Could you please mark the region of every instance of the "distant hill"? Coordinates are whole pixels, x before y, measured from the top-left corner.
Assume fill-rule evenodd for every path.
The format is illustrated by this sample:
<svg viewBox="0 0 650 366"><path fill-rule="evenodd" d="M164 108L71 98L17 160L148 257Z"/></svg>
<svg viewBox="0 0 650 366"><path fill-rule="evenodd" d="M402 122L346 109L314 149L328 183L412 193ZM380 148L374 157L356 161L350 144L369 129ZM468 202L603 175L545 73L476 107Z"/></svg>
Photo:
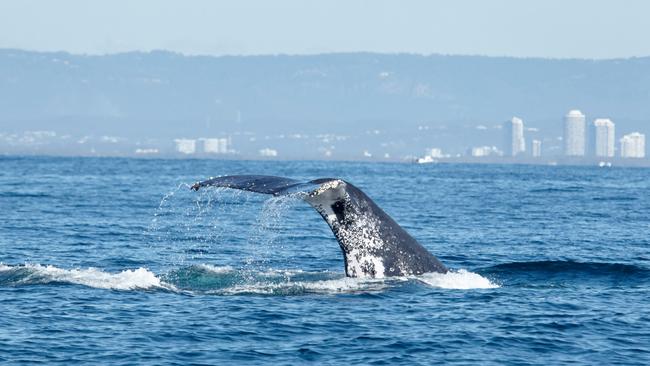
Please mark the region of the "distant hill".
<svg viewBox="0 0 650 366"><path fill-rule="evenodd" d="M561 118L571 108L581 109L590 120L600 116L612 118L622 130L645 130L650 122L650 57L601 61L503 58L468 56L354 53L305 56L234 56L222 57L188 56L162 51L95 56L32 52L5 49L0 51L0 131L47 130L76 134L97 133L129 137L195 136L242 131L258 133L361 133L372 130L419 133L423 129L453 131L452 135L481 143L483 126L489 128L514 115L522 117L527 126L539 129L538 133L548 139L561 133Z"/></svg>

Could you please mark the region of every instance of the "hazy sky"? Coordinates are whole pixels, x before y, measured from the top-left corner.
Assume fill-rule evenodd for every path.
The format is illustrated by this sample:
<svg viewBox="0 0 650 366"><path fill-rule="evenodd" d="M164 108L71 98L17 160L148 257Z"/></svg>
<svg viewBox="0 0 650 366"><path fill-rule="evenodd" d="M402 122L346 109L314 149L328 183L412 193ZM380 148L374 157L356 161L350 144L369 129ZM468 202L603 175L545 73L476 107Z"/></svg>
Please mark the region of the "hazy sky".
<svg viewBox="0 0 650 366"><path fill-rule="evenodd" d="M183 1L151 0L0 0L0 48L18 48L36 50L61 50L77 53L111 53L134 50L168 49L189 54L307 54L329 52L361 51L556 57L609 58L650 55L650 1L640 0L611 1L591 0L471 0L425 1L417 0L383 1L330 0L326 1L294 0L236 0L226 1L204 0Z"/></svg>

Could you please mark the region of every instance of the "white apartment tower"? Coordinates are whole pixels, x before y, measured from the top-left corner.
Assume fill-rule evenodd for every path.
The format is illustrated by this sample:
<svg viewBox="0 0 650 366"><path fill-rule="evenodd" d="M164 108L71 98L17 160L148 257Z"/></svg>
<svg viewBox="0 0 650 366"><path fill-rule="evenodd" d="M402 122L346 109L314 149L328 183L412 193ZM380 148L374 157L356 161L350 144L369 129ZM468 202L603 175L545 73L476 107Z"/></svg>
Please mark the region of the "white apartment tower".
<svg viewBox="0 0 650 366"><path fill-rule="evenodd" d="M585 155L585 115L578 110L572 110L564 116L564 135L565 155L568 156L580 157Z"/></svg>
<svg viewBox="0 0 650 366"><path fill-rule="evenodd" d="M595 143L595 156L600 157L615 157L615 124L609 119L597 119L594 121Z"/></svg>
<svg viewBox="0 0 650 366"><path fill-rule="evenodd" d="M514 117L512 119L504 123L505 140L504 143L504 154L507 156L516 156L525 152L524 127L523 122L520 118Z"/></svg>
<svg viewBox="0 0 650 366"><path fill-rule="evenodd" d="M541 157L542 153L541 154L542 148L542 141L538 140L534 139L536 140L532 140L532 144L531 142L532 148L531 147L532 152L532 156L535 157Z"/></svg>
<svg viewBox="0 0 650 366"><path fill-rule="evenodd" d="M621 152L621 157L626 158L645 158L645 135L637 132L635 132L630 134L626 135L620 140Z"/></svg>

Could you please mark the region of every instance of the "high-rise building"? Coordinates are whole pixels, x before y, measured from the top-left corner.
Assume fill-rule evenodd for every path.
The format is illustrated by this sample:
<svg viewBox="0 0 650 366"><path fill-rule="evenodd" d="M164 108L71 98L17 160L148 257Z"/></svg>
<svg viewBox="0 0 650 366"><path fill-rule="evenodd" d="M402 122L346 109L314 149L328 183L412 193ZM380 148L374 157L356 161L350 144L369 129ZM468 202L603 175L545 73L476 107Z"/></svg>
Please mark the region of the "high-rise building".
<svg viewBox="0 0 650 366"><path fill-rule="evenodd" d="M538 140L534 139L536 140L532 140L531 146L532 154L533 157L541 157L542 153L542 141Z"/></svg>
<svg viewBox="0 0 650 366"><path fill-rule="evenodd" d="M596 119L594 122L594 154L598 157L614 157L615 153L615 124L609 119Z"/></svg>
<svg viewBox="0 0 650 366"><path fill-rule="evenodd" d="M504 130L505 134L504 139L504 154L507 156L516 156L520 154L525 152L525 141L523 131L524 127L523 122L520 118L514 117L512 119L504 123Z"/></svg>
<svg viewBox="0 0 650 366"><path fill-rule="evenodd" d="M572 110L564 117L564 134L565 156L573 156L577 157L585 155L585 115L578 110Z"/></svg>
<svg viewBox="0 0 650 366"><path fill-rule="evenodd" d="M196 140L192 139L176 139L175 141L176 147L176 151L183 154L194 154L196 150Z"/></svg>
<svg viewBox="0 0 650 366"><path fill-rule="evenodd" d="M626 158L645 158L645 135L638 132L635 132L630 134L623 136L620 141L621 149L621 157Z"/></svg>

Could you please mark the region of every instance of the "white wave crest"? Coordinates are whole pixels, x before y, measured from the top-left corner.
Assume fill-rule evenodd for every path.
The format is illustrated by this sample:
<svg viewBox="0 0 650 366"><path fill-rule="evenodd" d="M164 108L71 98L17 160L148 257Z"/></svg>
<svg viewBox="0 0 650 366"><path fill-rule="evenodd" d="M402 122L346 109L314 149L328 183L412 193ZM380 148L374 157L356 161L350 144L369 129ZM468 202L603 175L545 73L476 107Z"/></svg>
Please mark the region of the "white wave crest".
<svg viewBox="0 0 650 366"><path fill-rule="evenodd" d="M140 268L133 270L124 270L118 273L109 273L95 268L79 269L63 269L51 265L43 266L39 264L27 264L22 267L34 272L23 281L27 282L36 277L43 277L45 281L63 282L82 285L95 288L107 289L124 290L159 288L167 287L162 284L160 280L155 274L144 268ZM11 269L17 267L8 267Z"/></svg>
<svg viewBox="0 0 650 366"><path fill-rule="evenodd" d="M216 266L208 264L199 264L198 267L210 272L217 273L229 273L234 271L234 268L230 266Z"/></svg>
<svg viewBox="0 0 650 366"><path fill-rule="evenodd" d="M500 286L492 282L488 279L478 274L462 269L455 271L450 271L444 274L438 273L427 273L416 277L416 279L430 286L438 288L449 289L486 289L499 288Z"/></svg>

